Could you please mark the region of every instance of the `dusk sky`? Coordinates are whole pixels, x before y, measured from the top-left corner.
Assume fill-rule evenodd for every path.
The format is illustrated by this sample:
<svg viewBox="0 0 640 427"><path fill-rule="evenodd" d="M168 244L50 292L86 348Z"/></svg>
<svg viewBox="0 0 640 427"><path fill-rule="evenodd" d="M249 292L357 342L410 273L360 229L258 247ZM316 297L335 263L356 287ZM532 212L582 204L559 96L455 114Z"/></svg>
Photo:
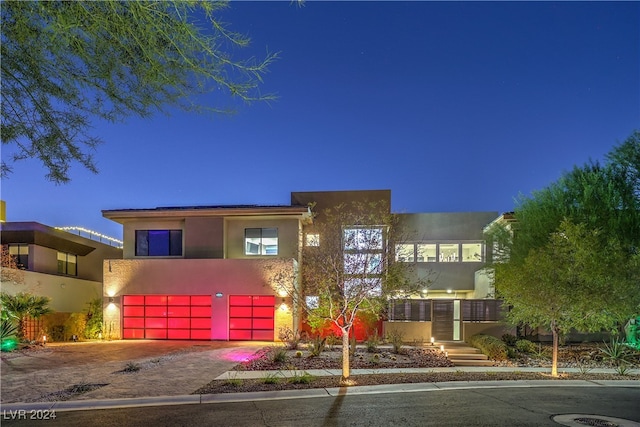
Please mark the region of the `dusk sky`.
<svg viewBox="0 0 640 427"><path fill-rule="evenodd" d="M271 66L261 90L278 94L279 100L266 104L239 105L237 115L213 117L178 111L148 119L131 118L117 125L96 121L93 133L105 140L95 153L100 174L94 175L76 164L71 171L71 183L57 186L45 179L45 169L35 159L14 164L14 173L2 183L2 198L7 203L7 221L35 221L51 226L83 226L121 239L121 226L102 217L101 209L232 204L289 204L291 191L391 189L394 212L511 211L518 194L528 195L558 179L563 172L592 160L602 161L606 153L629 136L640 122L640 2L308 2L302 7L283 2L235 2L222 14L233 30L250 35L252 47L235 53L238 58L280 51L280 59ZM203 102L232 102L213 94Z"/></svg>

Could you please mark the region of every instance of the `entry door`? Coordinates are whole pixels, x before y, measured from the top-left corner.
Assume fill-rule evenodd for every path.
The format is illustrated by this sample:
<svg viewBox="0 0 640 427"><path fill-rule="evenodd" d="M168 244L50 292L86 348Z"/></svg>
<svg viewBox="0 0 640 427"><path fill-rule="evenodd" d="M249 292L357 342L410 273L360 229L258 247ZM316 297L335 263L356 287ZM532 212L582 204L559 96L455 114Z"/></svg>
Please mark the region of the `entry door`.
<svg viewBox="0 0 640 427"><path fill-rule="evenodd" d="M450 300L446 300L442 301L438 300L432 300L432 333L435 339L441 341L450 341L454 339L454 301Z"/></svg>

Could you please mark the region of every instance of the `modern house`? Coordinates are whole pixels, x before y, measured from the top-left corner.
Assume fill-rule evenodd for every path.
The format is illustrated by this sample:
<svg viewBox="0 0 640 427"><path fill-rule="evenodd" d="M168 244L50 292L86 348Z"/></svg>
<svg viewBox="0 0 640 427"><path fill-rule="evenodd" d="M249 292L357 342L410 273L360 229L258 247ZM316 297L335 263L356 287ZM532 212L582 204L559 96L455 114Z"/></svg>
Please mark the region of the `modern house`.
<svg viewBox="0 0 640 427"><path fill-rule="evenodd" d="M302 252L306 246L322 245L322 237L316 233L316 227L323 219L320 213L325 209L356 200L365 201L381 201L390 206L391 194L389 190L361 191L291 192L291 204L282 206L203 206L105 210L102 216L123 225L124 250L122 259L109 259L104 261L104 313L106 328L114 338L137 339L278 340L280 328L297 328L302 320L298 308L299 301L293 301L284 286L297 286L303 269ZM399 220L410 233L402 242L389 242L382 250L395 252L395 262L414 263L414 274L433 277L432 283L420 294L407 299L391 301L385 328L401 329L407 339L441 339L461 340L470 333L495 327L499 309L498 302L490 298L489 287L476 283L487 256L482 229L499 215L496 211L466 213L414 214L397 214ZM281 277L294 278L284 285Z"/></svg>
<svg viewBox="0 0 640 427"><path fill-rule="evenodd" d="M15 261L20 272L13 275L3 274L2 291L14 295L20 291L50 298L49 308L59 313L75 313L85 311L89 302L103 296L103 263L104 259L122 258L122 251L116 240L83 229L84 236L35 222L5 222L0 224L1 241Z"/></svg>

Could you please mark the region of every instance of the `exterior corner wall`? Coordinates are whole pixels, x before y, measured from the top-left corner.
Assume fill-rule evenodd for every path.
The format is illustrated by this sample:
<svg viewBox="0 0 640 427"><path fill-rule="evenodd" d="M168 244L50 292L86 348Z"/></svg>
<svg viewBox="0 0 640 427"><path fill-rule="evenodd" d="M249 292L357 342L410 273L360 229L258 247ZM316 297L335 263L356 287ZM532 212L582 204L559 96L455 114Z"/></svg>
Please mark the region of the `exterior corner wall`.
<svg viewBox="0 0 640 427"><path fill-rule="evenodd" d="M8 282L2 282L2 291L14 295L20 292L25 292L40 296L47 297L51 299L49 306L53 311L70 313L77 312L84 312L87 308L87 304L93 300L102 296L102 282L85 280L69 276L53 275L24 270L24 283L19 284Z"/></svg>

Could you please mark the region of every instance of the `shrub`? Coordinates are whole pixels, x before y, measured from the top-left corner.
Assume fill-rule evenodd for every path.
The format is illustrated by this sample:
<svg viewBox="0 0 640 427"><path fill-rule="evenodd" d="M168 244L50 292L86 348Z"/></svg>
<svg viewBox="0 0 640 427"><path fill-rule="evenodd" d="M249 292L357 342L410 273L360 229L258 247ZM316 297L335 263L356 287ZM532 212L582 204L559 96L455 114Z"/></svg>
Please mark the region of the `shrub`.
<svg viewBox="0 0 640 427"><path fill-rule="evenodd" d="M497 360L505 360L507 357L508 347L503 341L491 335L478 334L469 338L468 344L481 350L483 354L487 355L490 359Z"/></svg>
<svg viewBox="0 0 640 427"><path fill-rule="evenodd" d="M521 339L521 340L516 341L515 346L518 351L524 353L533 353L537 350L535 344L530 341L525 339Z"/></svg>
<svg viewBox="0 0 640 427"><path fill-rule="evenodd" d="M135 372L139 371L141 369L139 365L138 364L133 362L130 362L126 364L123 370L123 372L129 372L127 373Z"/></svg>
<svg viewBox="0 0 640 427"><path fill-rule="evenodd" d="M368 335L365 344L367 351L368 352L372 353L376 352L377 349L379 344L380 344L380 340L378 336L377 331L372 335Z"/></svg>
<svg viewBox="0 0 640 427"><path fill-rule="evenodd" d="M297 358L301 358L302 356L302 352L298 350L297 352L296 350L295 357Z"/></svg>
<svg viewBox="0 0 640 427"><path fill-rule="evenodd" d="M277 373L268 373L262 378L262 382L265 384L275 384L279 383L280 379L280 378Z"/></svg>
<svg viewBox="0 0 640 427"><path fill-rule="evenodd" d="M5 318L1 320L0 329L0 337L1 351L13 351L16 347L18 343L17 335L18 333L18 326L11 319Z"/></svg>
<svg viewBox="0 0 640 427"><path fill-rule="evenodd" d="M88 339L97 339L103 331L103 316L102 305L103 303L102 298L97 298L88 303L88 307L89 306L85 315L86 319L86 324L84 332L84 337Z"/></svg>
<svg viewBox="0 0 640 427"><path fill-rule="evenodd" d="M504 343L508 346L513 346L515 345L517 341L517 337L516 336L512 334L506 333L507 334L503 334L501 338Z"/></svg>
<svg viewBox="0 0 640 427"><path fill-rule="evenodd" d="M613 364L616 366L619 366L626 362L630 355L629 348L625 346L623 342L617 339L612 339L610 344L604 343L604 346L600 348L600 352L604 354L604 358L609 360Z"/></svg>
<svg viewBox="0 0 640 427"><path fill-rule="evenodd" d="M300 375L296 372L294 372L294 374L288 381L293 384L308 384L315 380L315 377L305 371L301 374Z"/></svg>
<svg viewBox="0 0 640 427"><path fill-rule="evenodd" d="M271 361L274 363L283 363L286 361L287 357L287 349L283 347L274 347L271 351Z"/></svg>
<svg viewBox="0 0 640 427"><path fill-rule="evenodd" d="M310 353L312 357L314 357L318 356L324 351L326 340L327 339L322 337L318 335L314 337L313 337L310 342Z"/></svg>
<svg viewBox="0 0 640 427"><path fill-rule="evenodd" d="M327 349L332 350L333 350L334 346L339 342L338 338L335 334L331 333L330 334L326 336L326 345Z"/></svg>
<svg viewBox="0 0 640 427"><path fill-rule="evenodd" d="M387 334L386 340L392 345L394 353L399 353L403 345L403 340L404 334L400 331L396 329L391 329Z"/></svg>
<svg viewBox="0 0 640 427"><path fill-rule="evenodd" d="M298 347L301 340L300 332L294 332L291 328L287 327L281 327L279 330L279 339L284 342L287 348L291 350L296 350Z"/></svg>
<svg viewBox="0 0 640 427"><path fill-rule="evenodd" d="M74 335L80 338L84 338L84 336L86 325L86 315L83 313L71 313L69 317L64 324L64 331L65 339Z"/></svg>

